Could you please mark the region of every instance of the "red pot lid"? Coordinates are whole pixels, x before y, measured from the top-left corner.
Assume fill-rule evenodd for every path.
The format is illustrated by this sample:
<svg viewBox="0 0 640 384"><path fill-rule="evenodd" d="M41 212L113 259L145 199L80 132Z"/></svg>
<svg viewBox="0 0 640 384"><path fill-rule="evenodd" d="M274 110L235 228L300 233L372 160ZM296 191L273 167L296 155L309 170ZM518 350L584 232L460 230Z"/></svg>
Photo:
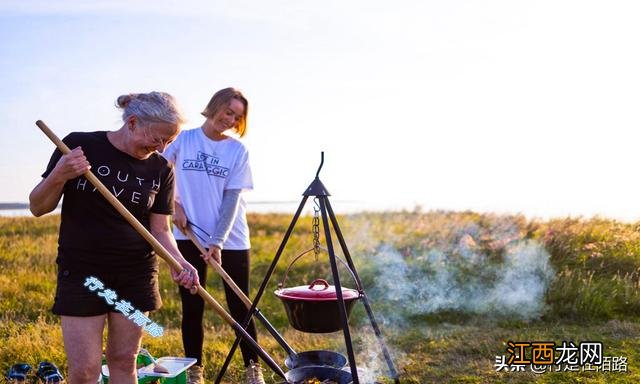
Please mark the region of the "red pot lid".
<svg viewBox="0 0 640 384"><path fill-rule="evenodd" d="M333 301L337 300L337 295L335 286L329 285L327 281L323 279L316 279L309 285L299 286L287 288L282 288L275 291L275 294L279 297L285 299L307 301ZM358 299L360 295L358 291L353 289L343 287L342 290L343 300L349 300Z"/></svg>

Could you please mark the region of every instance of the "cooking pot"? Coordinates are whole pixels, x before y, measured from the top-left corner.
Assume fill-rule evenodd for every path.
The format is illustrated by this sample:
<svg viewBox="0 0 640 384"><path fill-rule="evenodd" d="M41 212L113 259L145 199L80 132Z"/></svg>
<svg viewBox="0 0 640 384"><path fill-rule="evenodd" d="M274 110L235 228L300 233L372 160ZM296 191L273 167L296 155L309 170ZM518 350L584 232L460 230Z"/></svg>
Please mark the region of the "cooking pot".
<svg viewBox="0 0 640 384"><path fill-rule="evenodd" d="M285 378L289 384L300 384L308 380L315 378L322 382L326 380L331 380L336 382L339 384L347 384L352 383L352 376L350 371L343 370L329 367L313 366L308 366L304 367L296 368L285 373Z"/></svg>
<svg viewBox="0 0 640 384"><path fill-rule="evenodd" d="M303 256L313 251L317 258L318 252L322 250L328 253L323 247L313 247L303 252L293 259L286 270L282 282L278 284L278 288L274 293L283 302L290 324L296 329L304 332L317 333L327 333L342 330L336 288L323 279L317 279L307 286L298 286L284 289L288 274L294 263ZM360 297L360 289L356 290L342 287L342 294L348 318L354 302ZM334 255L336 260L342 263L357 283L355 276L347 264L340 258Z"/></svg>
<svg viewBox="0 0 640 384"><path fill-rule="evenodd" d="M317 333L326 333L340 331L342 327L338 305L337 293L334 286L330 285L325 279L317 279L307 286L299 286L288 288L283 288L277 289L274 293L283 302L290 324L296 329L304 332ZM350 313L354 302L360 297L360 293L356 290L348 288L342 288L342 294L345 305L347 316L348 317Z"/></svg>

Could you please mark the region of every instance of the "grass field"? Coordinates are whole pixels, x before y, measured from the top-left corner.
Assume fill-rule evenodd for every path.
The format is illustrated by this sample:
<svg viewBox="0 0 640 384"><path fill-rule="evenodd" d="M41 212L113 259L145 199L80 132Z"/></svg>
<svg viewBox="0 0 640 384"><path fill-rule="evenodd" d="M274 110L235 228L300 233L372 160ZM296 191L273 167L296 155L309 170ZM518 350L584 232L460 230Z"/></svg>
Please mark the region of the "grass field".
<svg viewBox="0 0 640 384"><path fill-rule="evenodd" d="M520 216L503 216L465 212L419 212L365 213L337 217L345 238L403 383L640 383L640 224L627 224L605 219L561 219L535 222ZM55 287L58 215L39 218L0 218L0 368L4 374L11 364L22 361L35 365L41 360L50 360L67 370L58 318L50 313ZM586 371L533 373L528 366L524 372L496 372L496 356L509 356L507 342L544 342L603 343L602 355L616 362L604 372ZM292 258L312 246L311 217L303 217L298 223L259 307L295 350L328 349L345 352L343 333L313 335L299 332L289 327L283 306L272 293ZM252 231L252 288L258 289L289 224L292 215L261 214L248 217ZM182 356L179 327L180 305L177 290L163 265L160 283L165 307L149 316L166 330L162 337L143 336L143 344L156 356ZM362 382L388 382L386 368L362 305L357 303L350 321ZM205 352L207 381L213 381L233 341L233 332L213 310L207 310ZM325 255L317 260L312 256L301 258L292 269L286 285L301 285L319 277L330 278L330 270ZM280 363L287 354L259 325L259 342ZM241 383L243 374L242 362L238 353L224 379L230 383ZM212 275L207 290L220 302L225 303L220 279ZM278 377L266 370L267 383L279 383ZM354 286L344 269L340 274L345 285ZM619 357L626 358L626 364L619 364Z"/></svg>

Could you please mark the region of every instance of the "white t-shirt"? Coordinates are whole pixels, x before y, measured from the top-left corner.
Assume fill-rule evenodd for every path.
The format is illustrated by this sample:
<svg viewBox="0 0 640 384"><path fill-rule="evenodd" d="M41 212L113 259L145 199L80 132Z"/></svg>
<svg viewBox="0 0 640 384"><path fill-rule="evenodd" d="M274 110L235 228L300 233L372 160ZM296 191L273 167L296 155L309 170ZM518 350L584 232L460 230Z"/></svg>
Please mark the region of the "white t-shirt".
<svg viewBox="0 0 640 384"><path fill-rule="evenodd" d="M207 137L201 128L182 131L173 143L168 146L162 155L174 165L175 169L176 188L175 193L176 199L183 207L188 220L205 230L210 235L214 234L218 220L224 190L230 189L253 190L253 184L247 149L242 142L232 136L218 142ZM223 249L236 250L250 249L249 230L246 218L246 203L240 194L238 210L228 237L223 244ZM189 239L176 227L173 232L176 239L183 240ZM203 234L194 228L194 233Z"/></svg>

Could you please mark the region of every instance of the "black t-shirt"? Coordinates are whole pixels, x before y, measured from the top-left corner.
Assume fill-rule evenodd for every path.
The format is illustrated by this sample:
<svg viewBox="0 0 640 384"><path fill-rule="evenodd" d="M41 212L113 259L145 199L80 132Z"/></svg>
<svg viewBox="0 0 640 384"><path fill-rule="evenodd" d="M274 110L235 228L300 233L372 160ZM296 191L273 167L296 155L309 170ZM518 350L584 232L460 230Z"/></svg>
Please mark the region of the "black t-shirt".
<svg viewBox="0 0 640 384"><path fill-rule="evenodd" d="M66 182L63 193L58 255L57 264L78 269L120 272L133 267L137 270L157 268L157 261L149 244L111 205L85 177L81 176ZM156 152L144 161L134 158L114 147L108 139L106 132L71 133L63 139L69 148L81 147L91 166L91 171L133 215L148 230L150 213L171 215L174 189L174 178L173 169L163 157ZM57 149L53 154L43 177L49 175L61 156L61 152Z"/></svg>

